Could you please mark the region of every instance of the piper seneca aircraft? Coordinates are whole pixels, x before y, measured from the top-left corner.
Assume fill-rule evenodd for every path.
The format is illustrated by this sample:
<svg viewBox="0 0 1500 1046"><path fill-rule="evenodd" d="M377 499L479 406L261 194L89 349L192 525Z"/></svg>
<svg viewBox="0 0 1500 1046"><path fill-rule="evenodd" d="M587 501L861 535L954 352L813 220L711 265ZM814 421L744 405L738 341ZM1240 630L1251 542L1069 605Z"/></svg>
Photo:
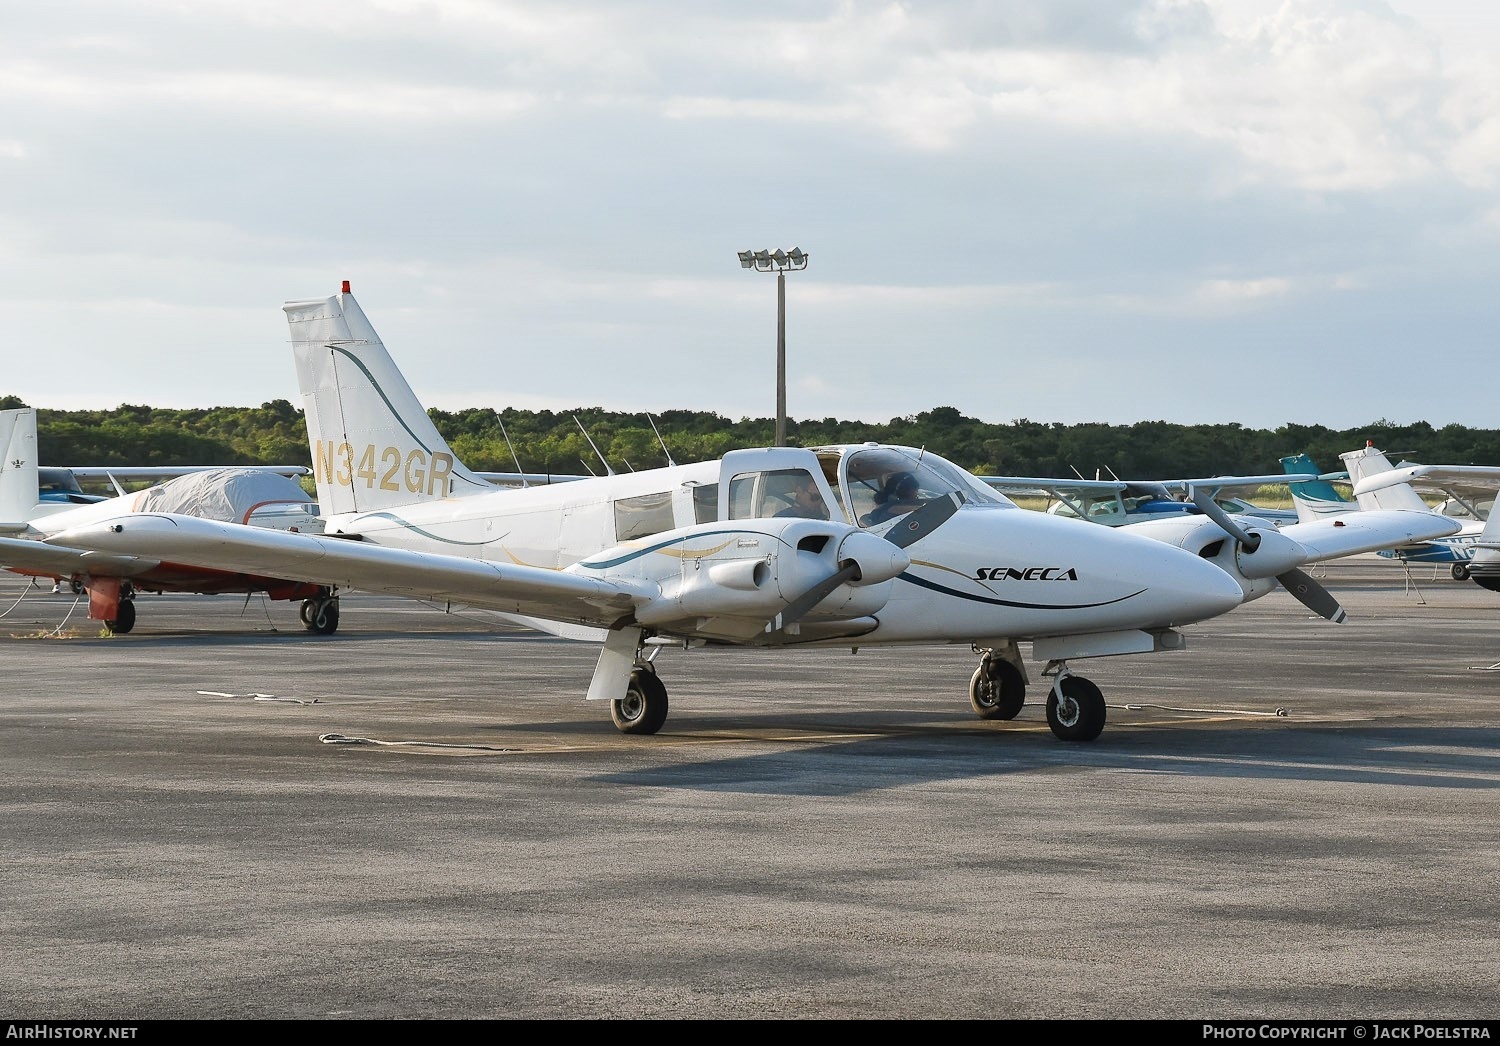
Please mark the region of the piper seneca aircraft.
<svg viewBox="0 0 1500 1046"><path fill-rule="evenodd" d="M345 284L337 296L285 303L312 453L324 535L276 532L169 513L119 515L49 536L56 544L216 569L301 578L319 584L487 608L554 634L601 644L587 698L608 701L618 730L653 735L666 721L669 696L656 671L657 654L668 645L782 648L796 645L965 644L980 656L969 686L970 705L982 719L1012 719L1021 710L1029 680L1019 643L1026 642L1047 679L1046 714L1053 734L1066 741L1092 741L1105 726L1106 703L1098 687L1069 667L1080 658L1183 649L1182 626L1215 617L1282 585L1323 616L1338 622L1345 612L1300 565L1449 532L1458 524L1429 513L1362 513L1345 521L1276 527L1224 512L1203 489L1195 494L1203 514L1112 528L1024 509L948 460L921 449L873 444L742 449L717 460L503 491L459 461L433 424Z"/></svg>

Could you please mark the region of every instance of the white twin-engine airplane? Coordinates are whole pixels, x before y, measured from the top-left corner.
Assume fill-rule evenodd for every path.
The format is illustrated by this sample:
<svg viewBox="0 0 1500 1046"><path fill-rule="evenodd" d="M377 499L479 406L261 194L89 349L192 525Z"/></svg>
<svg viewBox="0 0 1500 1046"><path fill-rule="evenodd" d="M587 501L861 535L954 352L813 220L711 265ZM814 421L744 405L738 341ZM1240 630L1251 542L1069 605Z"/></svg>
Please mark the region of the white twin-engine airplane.
<svg viewBox="0 0 1500 1046"><path fill-rule="evenodd" d="M1220 615L1283 584L1324 617L1342 621L1343 610L1299 565L1447 533L1458 524L1429 513L1362 513L1347 520L1276 528L1248 517L1232 518L1200 491L1205 514L1111 528L1024 509L947 460L919 449L875 444L736 450L714 461L501 491L454 457L345 285L337 296L285 303L313 454L323 536L274 532L174 514L128 514L50 537L59 544L222 569L298 577L323 585L488 608L556 635L603 642L587 698L610 701L613 723L626 734L655 734L665 723L669 699L653 663L663 645L779 647L791 645L970 644L982 656L968 688L973 709L984 719L1012 719L1023 705L1028 680L1018 644L1025 641L1051 681L1046 708L1051 731L1061 740L1092 741L1105 725L1106 705L1099 688L1067 666L1071 659L1181 649L1179 627Z"/></svg>

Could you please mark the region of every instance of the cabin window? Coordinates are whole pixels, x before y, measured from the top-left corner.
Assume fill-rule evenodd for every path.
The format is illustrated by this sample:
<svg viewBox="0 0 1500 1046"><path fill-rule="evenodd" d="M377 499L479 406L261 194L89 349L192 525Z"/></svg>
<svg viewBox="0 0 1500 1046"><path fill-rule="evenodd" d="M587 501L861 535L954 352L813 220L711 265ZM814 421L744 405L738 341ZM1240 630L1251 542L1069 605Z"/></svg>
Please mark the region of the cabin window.
<svg viewBox="0 0 1500 1046"><path fill-rule="evenodd" d="M701 523L713 522L717 520L718 483L697 485L692 488L692 493L695 522Z"/></svg>
<svg viewBox="0 0 1500 1046"><path fill-rule="evenodd" d="M813 518L829 519L827 506L818 501L815 509L799 510L796 495L797 488L813 483L811 474L803 469L782 469L755 473L746 473L735 476L730 482L730 519L775 517L779 515L809 515Z"/></svg>
<svg viewBox="0 0 1500 1046"><path fill-rule="evenodd" d="M670 491L629 498L617 499L614 504L616 540L623 541L647 537L673 529L675 525Z"/></svg>

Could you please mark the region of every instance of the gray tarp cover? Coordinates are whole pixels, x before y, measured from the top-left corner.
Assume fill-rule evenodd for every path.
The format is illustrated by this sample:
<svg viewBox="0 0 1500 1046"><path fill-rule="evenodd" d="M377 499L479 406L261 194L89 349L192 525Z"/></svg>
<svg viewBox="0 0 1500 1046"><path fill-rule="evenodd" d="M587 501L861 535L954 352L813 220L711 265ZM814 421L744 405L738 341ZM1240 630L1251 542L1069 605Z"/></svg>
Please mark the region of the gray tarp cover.
<svg viewBox="0 0 1500 1046"><path fill-rule="evenodd" d="M313 500L296 480L271 472L259 470L227 468L182 476L143 491L135 511L185 514L221 521L245 523L252 511L269 503L309 503Z"/></svg>

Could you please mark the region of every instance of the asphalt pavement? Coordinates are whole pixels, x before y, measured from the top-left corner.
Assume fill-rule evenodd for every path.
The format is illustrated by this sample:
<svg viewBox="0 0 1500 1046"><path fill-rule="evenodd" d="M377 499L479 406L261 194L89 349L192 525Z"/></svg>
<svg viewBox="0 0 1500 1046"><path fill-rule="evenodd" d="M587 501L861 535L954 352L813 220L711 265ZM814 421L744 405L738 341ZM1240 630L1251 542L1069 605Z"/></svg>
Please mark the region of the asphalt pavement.
<svg viewBox="0 0 1500 1046"><path fill-rule="evenodd" d="M1061 743L1047 729L1037 665L1025 708L1012 722L979 721L966 688L977 659L967 646L845 650L664 650L657 663L673 704L664 730L650 738L619 734L605 704L583 700L597 651L509 626L488 615L350 593L335 636L305 632L293 604L200 595L142 595L133 633L108 637L72 596L0 580L4 676L0 715L0 1016L18 1020L289 1019L1494 1019L1500 1016L1500 593L1365 555L1317 571L1351 616L1332 625L1280 592L1186 631L1186 650L1073 663L1104 690L1110 721L1094 743Z"/></svg>

